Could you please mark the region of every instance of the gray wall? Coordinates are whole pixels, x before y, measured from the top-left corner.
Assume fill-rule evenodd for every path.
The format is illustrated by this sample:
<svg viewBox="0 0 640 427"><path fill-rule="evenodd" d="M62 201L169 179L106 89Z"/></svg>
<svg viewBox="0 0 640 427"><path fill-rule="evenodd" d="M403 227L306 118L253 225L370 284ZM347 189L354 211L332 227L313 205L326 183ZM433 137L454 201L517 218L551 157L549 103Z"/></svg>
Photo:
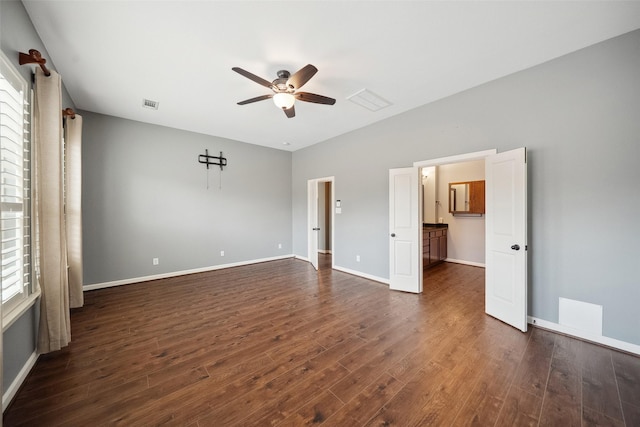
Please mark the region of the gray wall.
<svg viewBox="0 0 640 427"><path fill-rule="evenodd" d="M30 49L37 49L47 61L48 69L57 70L42 42L36 32L21 2L17 1L9 1L1 0L0 5L0 45L3 52L9 59L24 78L30 84L34 66L30 65L20 66L18 62L18 51L26 52ZM36 334L35 326L39 308L39 301L19 319L3 334L4 351L3 356L3 376L2 380L3 392L14 381L28 359L35 350ZM76 108L63 85L63 107Z"/></svg>
<svg viewBox="0 0 640 427"><path fill-rule="evenodd" d="M83 223L84 285L94 284L182 271L291 254L291 153L230 140L87 112L83 112ZM219 167L211 166L208 172L209 186L207 190L207 167L198 162L198 156L206 151L218 157L221 150L229 163L221 173ZM152 258L159 258L159 265L152 265ZM225 257L219 256L224 249Z"/></svg>
<svg viewBox="0 0 640 427"><path fill-rule="evenodd" d="M640 152L640 30L604 42L527 70L514 74L294 153L293 160L293 221L295 254L306 257L306 181L312 178L335 176L336 199L342 200L343 213L335 217L334 261L335 265L388 279L388 168L411 166L413 162L494 148L500 152L524 146L528 148L529 192L529 315L558 323L558 298L562 297L602 305L604 309L603 335L640 346L640 330L637 319L637 305L640 300L640 278L638 274L640 223L636 215L640 210L640 169L637 164ZM356 253L361 255L361 263L355 261Z"/></svg>

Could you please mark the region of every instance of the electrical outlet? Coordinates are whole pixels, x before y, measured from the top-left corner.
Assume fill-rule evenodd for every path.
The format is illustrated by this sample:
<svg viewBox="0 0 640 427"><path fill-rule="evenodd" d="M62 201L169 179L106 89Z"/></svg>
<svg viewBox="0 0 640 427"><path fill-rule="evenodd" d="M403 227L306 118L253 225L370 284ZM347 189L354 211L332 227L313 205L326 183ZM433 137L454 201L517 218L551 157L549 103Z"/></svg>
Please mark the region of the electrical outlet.
<svg viewBox="0 0 640 427"><path fill-rule="evenodd" d="M159 263L159 258L153 258L152 262L154 266L155 265L158 265Z"/></svg>
<svg viewBox="0 0 640 427"><path fill-rule="evenodd" d="M359 262L360 262L360 255L356 255L356 261Z"/></svg>
<svg viewBox="0 0 640 427"><path fill-rule="evenodd" d="M220 256L223 257L225 256L225 253L223 249L221 252L220 250Z"/></svg>
<svg viewBox="0 0 640 427"><path fill-rule="evenodd" d="M278 245L278 249L282 249L282 245L280 242Z"/></svg>

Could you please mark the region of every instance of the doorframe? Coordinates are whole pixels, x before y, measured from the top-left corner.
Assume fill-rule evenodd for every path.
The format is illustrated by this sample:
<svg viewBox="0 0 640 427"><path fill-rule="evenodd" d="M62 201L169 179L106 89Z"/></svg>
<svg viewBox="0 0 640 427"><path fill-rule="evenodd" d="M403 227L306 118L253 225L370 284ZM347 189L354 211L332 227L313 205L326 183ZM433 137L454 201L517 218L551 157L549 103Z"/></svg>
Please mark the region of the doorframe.
<svg viewBox="0 0 640 427"><path fill-rule="evenodd" d="M427 160L414 162L413 166L421 167L438 166L448 164L459 163L476 160L482 160L491 155L497 154L497 149L491 149L482 151L463 154Z"/></svg>
<svg viewBox="0 0 640 427"><path fill-rule="evenodd" d="M307 210L312 203L311 198L311 194L309 191L309 185L312 184L316 186L316 193L317 191L317 186L321 183L331 182L331 188L330 224L331 230L330 229L331 240L331 268L334 268L336 254L335 223L335 176L326 177L311 179L307 180ZM307 260L311 263L311 251L313 250L318 251L318 248L311 248L312 234L314 232L312 229L315 225L311 225L311 214L308 210L307 215Z"/></svg>

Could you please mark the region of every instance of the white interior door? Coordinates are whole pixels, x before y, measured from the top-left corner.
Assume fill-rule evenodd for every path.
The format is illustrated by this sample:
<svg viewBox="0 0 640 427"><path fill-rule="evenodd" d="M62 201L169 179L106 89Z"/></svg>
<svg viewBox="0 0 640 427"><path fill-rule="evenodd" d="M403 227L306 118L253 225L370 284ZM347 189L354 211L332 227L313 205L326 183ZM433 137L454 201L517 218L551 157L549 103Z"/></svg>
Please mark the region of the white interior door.
<svg viewBox="0 0 640 427"><path fill-rule="evenodd" d="M526 151L524 147L515 150L487 156L485 161L486 187L486 268L485 312L492 316L523 331L527 331L527 271L526 188Z"/></svg>
<svg viewBox="0 0 640 427"><path fill-rule="evenodd" d="M319 230L318 219L318 180L309 180L308 183L308 257L309 261L317 271L318 268L318 234Z"/></svg>
<svg viewBox="0 0 640 427"><path fill-rule="evenodd" d="M422 293L422 260L420 256L419 247L421 243L421 226L419 204L419 170L416 166L411 168L389 169L389 233L390 273L390 289L415 293Z"/></svg>

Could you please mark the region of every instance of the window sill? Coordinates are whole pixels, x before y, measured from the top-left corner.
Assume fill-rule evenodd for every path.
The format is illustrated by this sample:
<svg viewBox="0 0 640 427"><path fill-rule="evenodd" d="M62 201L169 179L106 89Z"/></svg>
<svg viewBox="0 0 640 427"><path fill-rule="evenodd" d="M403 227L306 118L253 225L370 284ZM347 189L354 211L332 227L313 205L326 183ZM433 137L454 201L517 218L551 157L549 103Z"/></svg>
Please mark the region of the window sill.
<svg viewBox="0 0 640 427"><path fill-rule="evenodd" d="M30 295L22 302L8 313L2 317L2 329L3 333L17 320L27 311L32 307L40 296L40 289L38 291Z"/></svg>

